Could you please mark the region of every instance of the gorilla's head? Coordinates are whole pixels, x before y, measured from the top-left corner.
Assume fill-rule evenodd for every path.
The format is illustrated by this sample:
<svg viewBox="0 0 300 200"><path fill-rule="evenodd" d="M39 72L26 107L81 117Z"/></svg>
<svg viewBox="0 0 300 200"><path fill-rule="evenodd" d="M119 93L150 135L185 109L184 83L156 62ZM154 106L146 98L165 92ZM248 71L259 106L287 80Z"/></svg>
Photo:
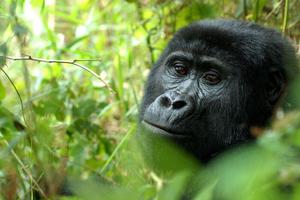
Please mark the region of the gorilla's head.
<svg viewBox="0 0 300 200"><path fill-rule="evenodd" d="M174 141L201 160L205 160L229 147L252 139L251 128L266 126L270 119L278 102L282 96L288 83L286 69L290 65L294 65L296 60L295 54L291 44L276 31L251 23L239 21L213 20L207 20L194 23L178 31L169 43L158 60L154 65L149 75L141 108L140 119L142 129L151 134L167 138Z"/></svg>

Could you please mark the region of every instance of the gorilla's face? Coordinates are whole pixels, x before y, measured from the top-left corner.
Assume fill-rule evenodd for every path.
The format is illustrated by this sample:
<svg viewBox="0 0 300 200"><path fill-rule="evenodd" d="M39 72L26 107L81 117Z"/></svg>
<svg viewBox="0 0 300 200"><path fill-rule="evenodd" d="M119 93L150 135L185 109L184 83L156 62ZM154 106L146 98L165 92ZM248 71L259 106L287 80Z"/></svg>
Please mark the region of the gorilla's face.
<svg viewBox="0 0 300 200"><path fill-rule="evenodd" d="M235 97L238 93L238 79L234 74L240 74L235 72L233 67L224 62L215 56L210 56L206 54L194 54L193 51L175 51L168 54L153 76L155 80L153 84L161 88L160 92L155 95L155 99L151 102L147 102L143 119L143 124L155 133L177 138L205 137L207 129L206 123L213 123L218 120L222 120L222 109L227 112L237 112L236 107L230 110L226 109L231 106L232 101L237 101ZM214 119L207 120L212 115Z"/></svg>
<svg viewBox="0 0 300 200"><path fill-rule="evenodd" d="M142 105L140 116L142 128L151 134L157 135L172 139L201 160L207 159L212 155L232 145L251 139L250 126L264 126L271 116L275 104L281 95L286 81L283 60L289 45L278 33L255 25L237 21L205 21L193 24L179 31L170 42L160 58L153 67L149 76ZM278 49L282 45L282 52Z"/></svg>

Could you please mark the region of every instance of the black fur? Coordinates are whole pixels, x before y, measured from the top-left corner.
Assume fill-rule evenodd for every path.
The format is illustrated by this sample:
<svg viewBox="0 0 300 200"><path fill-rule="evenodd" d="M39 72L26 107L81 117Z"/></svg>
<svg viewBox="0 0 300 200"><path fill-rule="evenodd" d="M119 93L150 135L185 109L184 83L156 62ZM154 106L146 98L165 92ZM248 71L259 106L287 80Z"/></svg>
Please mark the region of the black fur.
<svg viewBox="0 0 300 200"><path fill-rule="evenodd" d="M174 141L202 161L208 160L214 155L230 147L253 139L251 132L251 127L263 127L268 124L276 106L285 91L288 80L287 68L296 63L295 53L291 45L279 32L248 22L232 20L206 20L194 23L178 31L175 35L151 70L146 87L140 114L141 129L154 135L162 136ZM141 131L143 135L145 131Z"/></svg>

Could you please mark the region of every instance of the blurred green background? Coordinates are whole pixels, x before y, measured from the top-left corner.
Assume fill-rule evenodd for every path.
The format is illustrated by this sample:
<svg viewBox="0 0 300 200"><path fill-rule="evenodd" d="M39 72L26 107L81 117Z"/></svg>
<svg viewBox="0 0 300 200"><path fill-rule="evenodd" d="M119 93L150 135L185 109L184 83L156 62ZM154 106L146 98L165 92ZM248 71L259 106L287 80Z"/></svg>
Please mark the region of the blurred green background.
<svg viewBox="0 0 300 200"><path fill-rule="evenodd" d="M194 199L300 199L300 113L298 109L300 101L300 88L296 81L287 100L287 105L291 105L289 111L279 108L273 124L268 128L255 146L248 146L228 154L206 166L197 166L181 152L172 149L163 155L170 161L162 164L162 168L183 163L183 167L179 167L173 173L159 173L145 165L141 158L139 147L130 143L136 132L136 123L145 80L152 65L176 30L196 20L211 18L224 18L249 20L278 30L291 39L299 55L300 51L300 0L294 0L155 0L25 0L1 0L0 5L0 150L0 199L118 199L180 199L183 192L187 195L192 194ZM98 77L72 64L49 63L7 59L10 55L15 58L30 56L50 60L66 60L70 62L82 59L87 61L76 61L92 70ZM68 178L68 188L75 190L76 196L65 196L59 191ZM108 84L109 88L98 79L100 78Z"/></svg>

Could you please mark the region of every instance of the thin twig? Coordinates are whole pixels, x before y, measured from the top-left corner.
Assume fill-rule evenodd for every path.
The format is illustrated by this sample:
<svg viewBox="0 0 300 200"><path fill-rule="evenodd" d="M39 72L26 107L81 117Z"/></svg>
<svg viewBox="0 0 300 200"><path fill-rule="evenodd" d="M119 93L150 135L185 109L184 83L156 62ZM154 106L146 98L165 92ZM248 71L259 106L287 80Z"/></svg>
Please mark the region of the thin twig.
<svg viewBox="0 0 300 200"><path fill-rule="evenodd" d="M47 63L53 63L68 64L77 66L93 75L94 76L102 82L106 88L110 90L112 93L116 93L98 74L87 67L76 62L81 61L102 61L99 59L83 59L65 60L54 60L56 59L51 60L38 58L35 58L29 55L25 55L27 56L20 57L4 56L5 59L16 61L20 60L27 61L31 61Z"/></svg>
<svg viewBox="0 0 300 200"><path fill-rule="evenodd" d="M81 61L99 61L99 62L103 60L99 59L75 59L73 60L74 62Z"/></svg>
<svg viewBox="0 0 300 200"><path fill-rule="evenodd" d="M164 181L152 171L153 172L149 172L151 173L149 174L152 179L156 184L157 189L160 190L163 186Z"/></svg>
<svg viewBox="0 0 300 200"><path fill-rule="evenodd" d="M34 178L31 173L27 168L19 157L13 149L10 150L13 156L19 164L20 165L22 170L24 170L24 172L28 175L30 179L36 187L39 192L40 192L43 197L43 198L48 199L42 188L40 187L38 183ZM9 143L4 139L3 138L4 143L8 146L6 147L10 147Z"/></svg>
<svg viewBox="0 0 300 200"><path fill-rule="evenodd" d="M20 94L14 83L10 77L5 71L4 69L0 67L0 69L4 74L9 81L13 87L15 91L16 92L19 99L21 105L21 109L23 120L25 124L26 127L28 127L28 126L25 116L24 105Z"/></svg>

